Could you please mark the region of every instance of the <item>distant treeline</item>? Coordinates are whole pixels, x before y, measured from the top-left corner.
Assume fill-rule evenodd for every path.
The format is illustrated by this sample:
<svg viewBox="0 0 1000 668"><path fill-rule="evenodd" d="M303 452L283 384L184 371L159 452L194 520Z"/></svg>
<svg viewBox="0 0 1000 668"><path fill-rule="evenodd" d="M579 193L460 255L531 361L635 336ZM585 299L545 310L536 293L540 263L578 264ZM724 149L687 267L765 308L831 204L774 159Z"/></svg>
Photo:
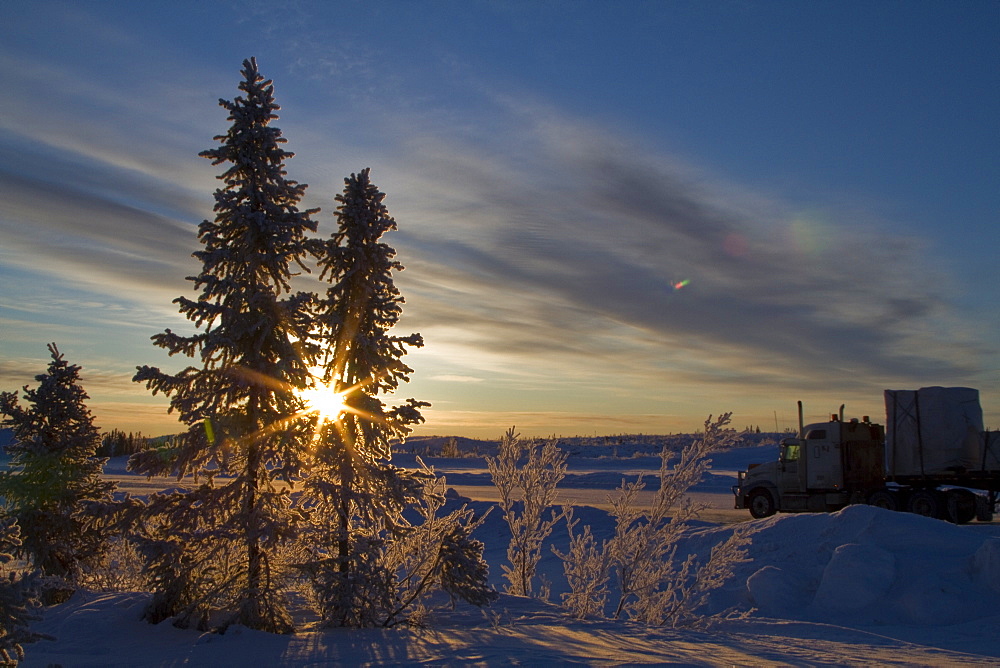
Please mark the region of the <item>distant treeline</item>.
<svg viewBox="0 0 1000 668"><path fill-rule="evenodd" d="M120 430L114 429L102 436L101 444L94 455L100 457L111 457L125 455L130 455L149 448L158 440L168 439L171 437L151 438L139 432L131 432L127 433ZM3 449L15 442L14 429L2 428L0 432L0 457L7 457Z"/></svg>
<svg viewBox="0 0 1000 668"><path fill-rule="evenodd" d="M140 432L132 433L114 429L103 435L101 443L95 454L99 457L111 457L134 454L148 448L150 439Z"/></svg>

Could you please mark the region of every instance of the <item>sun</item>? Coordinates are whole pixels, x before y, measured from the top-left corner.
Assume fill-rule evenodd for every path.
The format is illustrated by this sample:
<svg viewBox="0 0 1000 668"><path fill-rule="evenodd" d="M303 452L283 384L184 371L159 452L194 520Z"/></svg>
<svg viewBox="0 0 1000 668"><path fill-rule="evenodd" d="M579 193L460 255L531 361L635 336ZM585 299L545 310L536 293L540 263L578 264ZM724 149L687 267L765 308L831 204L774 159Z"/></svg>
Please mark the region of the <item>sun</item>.
<svg viewBox="0 0 1000 668"><path fill-rule="evenodd" d="M296 392L306 405L306 412L318 414L321 422L336 422L347 409L346 402L346 393L336 391L332 386L324 385L318 385L313 387L300 390Z"/></svg>

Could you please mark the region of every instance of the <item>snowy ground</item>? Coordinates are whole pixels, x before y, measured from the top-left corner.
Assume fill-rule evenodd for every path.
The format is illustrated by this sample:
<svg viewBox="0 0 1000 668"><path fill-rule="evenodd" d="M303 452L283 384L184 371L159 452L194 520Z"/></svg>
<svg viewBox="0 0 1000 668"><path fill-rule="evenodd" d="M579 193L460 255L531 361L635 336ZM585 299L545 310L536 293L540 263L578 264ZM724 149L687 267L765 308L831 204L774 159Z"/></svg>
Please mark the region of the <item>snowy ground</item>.
<svg viewBox="0 0 1000 668"><path fill-rule="evenodd" d="M223 636L176 629L168 623L152 626L138 620L146 595L79 593L67 603L47 610L36 628L58 639L28 645L25 666L212 666L427 665L610 665L633 664L729 665L1000 665L1000 612L994 606L1000 591L1000 524L953 525L940 521L867 507L851 507L835 514L781 515L752 523L756 530L750 550L751 559L709 603L712 612L733 607L756 610L748 620L722 623L706 631L654 629L623 623L569 620L556 605L564 588L559 560L547 552L540 569L553 582L553 604L505 595L487 612L469 607L441 610L426 629L370 630L305 630L288 638L233 627ZM624 474L654 473L659 459L618 452L618 458L588 448L573 453L564 495L580 494L587 504L576 512L601 538L613 529L600 505ZM731 508L734 472L750 462L776 457L774 445L741 449L717 456L713 474L695 491ZM428 459L454 486L489 497L484 459ZM509 532L495 511L480 530L495 587L502 588L501 568ZM733 525L726 519L700 522L690 530L682 551L704 554L731 533ZM492 502L472 499L452 499L485 510ZM553 536L556 546L565 549L565 531L560 527ZM112 460L109 472L123 476L123 460ZM749 518L745 511L733 511L732 520Z"/></svg>

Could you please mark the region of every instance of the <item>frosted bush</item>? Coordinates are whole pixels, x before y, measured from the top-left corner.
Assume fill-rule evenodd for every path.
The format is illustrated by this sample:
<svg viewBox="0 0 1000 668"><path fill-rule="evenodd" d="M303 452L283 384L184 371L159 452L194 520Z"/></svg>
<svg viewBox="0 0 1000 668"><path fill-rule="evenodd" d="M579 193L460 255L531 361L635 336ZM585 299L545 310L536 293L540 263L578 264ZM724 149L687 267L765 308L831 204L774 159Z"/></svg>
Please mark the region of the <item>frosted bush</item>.
<svg viewBox="0 0 1000 668"><path fill-rule="evenodd" d="M677 558L678 542L688 524L703 507L684 497L710 467L709 454L730 447L737 441L737 433L728 427L732 413L725 413L713 422L711 416L705 421L705 433L683 449L678 462L670 467L671 452L667 446L662 448L658 488L649 507L640 508L636 499L645 486L641 478L633 482L624 481L612 501L615 534L599 546L586 526L581 534L575 533L576 523L569 522L570 548L566 554L555 552L563 560L570 591L563 596L563 604L571 614L579 617L608 615L608 594L612 582L617 596L609 615L616 620L622 616L651 625L692 625L705 621L696 614L711 592L731 577L737 565L746 561L746 547L750 541L747 529L737 529L728 540L714 547L709 558L700 564L692 554L681 561Z"/></svg>
<svg viewBox="0 0 1000 668"><path fill-rule="evenodd" d="M144 579L142 574L144 563L142 555L133 542L123 537L117 537L110 540L100 559L83 570L79 579L81 585L94 591L112 592L140 591L144 589Z"/></svg>
<svg viewBox="0 0 1000 668"><path fill-rule="evenodd" d="M608 595L608 573L610 566L610 557L606 542L598 545L589 525L584 527L580 534L573 531L580 520L573 520L571 508L567 513L567 526L570 536L569 550L565 555L553 547L553 552L563 561L564 572L571 591L563 595L563 605L574 617L585 618L603 615Z"/></svg>
<svg viewBox="0 0 1000 668"><path fill-rule="evenodd" d="M501 437L496 457L485 457L494 484L500 493L499 505L510 528L512 536L507 553L508 565L503 565L504 575L509 584L505 588L507 593L524 596L542 595L542 590L535 591L534 581L543 543L558 522L566 516L566 509L557 512L553 510L547 520L543 515L555 502L557 485L565 475L567 455L552 442L541 445L534 442L523 442L512 428ZM519 496L521 504L516 504Z"/></svg>
<svg viewBox="0 0 1000 668"><path fill-rule="evenodd" d="M457 440L454 438L450 438L442 445L441 452L441 456L445 458L458 458L462 456L462 454L458 447Z"/></svg>

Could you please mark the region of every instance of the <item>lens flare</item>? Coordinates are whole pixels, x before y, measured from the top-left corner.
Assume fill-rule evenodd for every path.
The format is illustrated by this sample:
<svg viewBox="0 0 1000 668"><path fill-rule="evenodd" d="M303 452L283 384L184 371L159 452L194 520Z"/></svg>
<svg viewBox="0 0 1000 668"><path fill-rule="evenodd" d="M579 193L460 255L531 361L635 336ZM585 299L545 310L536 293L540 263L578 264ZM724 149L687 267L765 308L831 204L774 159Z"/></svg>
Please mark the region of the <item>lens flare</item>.
<svg viewBox="0 0 1000 668"><path fill-rule="evenodd" d="M690 279L686 279L672 284L673 291L679 290L686 286L690 284Z"/></svg>

